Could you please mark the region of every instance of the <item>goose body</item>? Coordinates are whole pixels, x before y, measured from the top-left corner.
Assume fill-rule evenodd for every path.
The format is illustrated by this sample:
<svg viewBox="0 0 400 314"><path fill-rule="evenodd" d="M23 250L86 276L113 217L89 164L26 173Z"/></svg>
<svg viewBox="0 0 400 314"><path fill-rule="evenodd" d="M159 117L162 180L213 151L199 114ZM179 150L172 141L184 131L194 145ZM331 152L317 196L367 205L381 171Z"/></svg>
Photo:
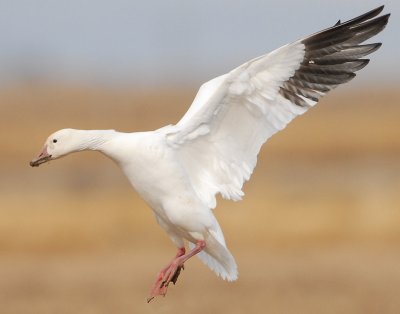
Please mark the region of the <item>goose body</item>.
<svg viewBox="0 0 400 314"><path fill-rule="evenodd" d="M221 229L212 211L216 206L216 194L231 200L239 200L243 197L242 186L249 179L257 163L257 156L263 143L271 136L285 127L289 122L315 105L319 99L331 90L355 77L355 72L366 66L370 60L362 58L380 48L380 43L360 44L384 29L389 19L389 14L378 16L384 10L382 6L349 21L336 24L332 27L284 46L272 52L249 61L229 72L202 85L188 111L176 125L170 125L151 132L123 133L112 130L85 130L63 129L50 135L38 157L30 162L31 166L38 166L42 163L82 150L97 150L114 160L121 168L134 188L153 210L156 220L169 236L178 249L176 256L158 275L150 294L149 300L158 295L165 295L170 282L175 283L184 264L190 257L196 255L218 275L229 281L237 279L238 273L235 261L228 249ZM189 243L190 251L186 253L185 241Z"/></svg>

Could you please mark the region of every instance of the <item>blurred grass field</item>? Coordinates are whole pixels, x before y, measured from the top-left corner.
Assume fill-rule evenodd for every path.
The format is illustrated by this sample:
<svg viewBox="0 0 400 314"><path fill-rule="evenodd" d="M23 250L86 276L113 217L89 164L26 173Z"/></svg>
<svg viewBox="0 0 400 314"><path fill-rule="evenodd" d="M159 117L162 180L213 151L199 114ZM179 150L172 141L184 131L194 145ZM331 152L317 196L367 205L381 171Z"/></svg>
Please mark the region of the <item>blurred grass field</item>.
<svg viewBox="0 0 400 314"><path fill-rule="evenodd" d="M87 129L116 129L122 131L150 130L178 121L193 99L195 90L147 90L107 89L71 86L25 85L0 90L0 145L1 149L0 178L0 313L89 313L361 313L398 313L400 306L400 188L400 92L394 88L378 89L340 89L323 99L317 107L293 122L282 132L273 137L263 148L254 175L244 188L246 195L243 201L235 203L221 200L215 212L223 228L228 244L238 263L240 276L238 282L228 283L220 280L196 259L190 260L176 286L170 288L168 296L146 305L147 293L157 272L175 253L175 248L156 223L146 204L138 198L116 165L94 151L80 153L35 169L29 167L28 162L40 149L46 137L55 130L67 127Z"/></svg>

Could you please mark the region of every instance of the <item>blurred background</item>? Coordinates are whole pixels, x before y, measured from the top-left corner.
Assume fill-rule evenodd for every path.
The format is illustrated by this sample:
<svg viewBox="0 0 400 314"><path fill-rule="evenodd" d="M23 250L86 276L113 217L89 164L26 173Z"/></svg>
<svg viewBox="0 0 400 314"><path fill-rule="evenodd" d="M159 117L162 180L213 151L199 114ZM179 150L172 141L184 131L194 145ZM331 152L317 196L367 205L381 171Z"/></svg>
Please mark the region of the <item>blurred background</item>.
<svg viewBox="0 0 400 314"><path fill-rule="evenodd" d="M272 50L286 43L360 14L382 4L378 1L299 1L237 0L169 1L87 0L83 1L16 0L0 2L0 255L0 313L8 313L279 313L398 313L400 284L400 146L399 66L400 44L398 40L400 1L385 0L385 12L392 12L392 17L386 30L372 41L384 42L382 48L371 56L372 61L352 82L331 93L317 107L293 122L263 147L255 173L245 187L246 198L241 202L220 201L215 211L239 267L239 281L232 283L223 282L196 259L189 261L176 286L170 287L168 296L146 304L147 293L158 271L175 253L175 248L156 223L147 205L139 199L116 165L99 154L85 152L33 169L27 164L41 148L46 137L55 130L67 127L86 129L149 130L177 122L187 109L201 83L230 70L247 60Z"/></svg>

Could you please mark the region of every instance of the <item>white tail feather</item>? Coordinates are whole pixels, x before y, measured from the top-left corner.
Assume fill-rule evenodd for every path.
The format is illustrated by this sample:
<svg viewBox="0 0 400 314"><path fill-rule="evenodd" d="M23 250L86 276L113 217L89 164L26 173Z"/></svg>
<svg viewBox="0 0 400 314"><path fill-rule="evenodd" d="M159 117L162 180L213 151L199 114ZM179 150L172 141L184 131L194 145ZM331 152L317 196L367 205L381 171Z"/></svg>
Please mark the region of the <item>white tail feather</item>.
<svg viewBox="0 0 400 314"><path fill-rule="evenodd" d="M237 266L235 261L232 255L226 247L226 246L222 244L212 235L209 233L205 240L206 244L205 250L197 254L201 261L209 267L213 271L224 280L233 281L238 278ZM195 245L193 243L189 243L189 247L192 249Z"/></svg>

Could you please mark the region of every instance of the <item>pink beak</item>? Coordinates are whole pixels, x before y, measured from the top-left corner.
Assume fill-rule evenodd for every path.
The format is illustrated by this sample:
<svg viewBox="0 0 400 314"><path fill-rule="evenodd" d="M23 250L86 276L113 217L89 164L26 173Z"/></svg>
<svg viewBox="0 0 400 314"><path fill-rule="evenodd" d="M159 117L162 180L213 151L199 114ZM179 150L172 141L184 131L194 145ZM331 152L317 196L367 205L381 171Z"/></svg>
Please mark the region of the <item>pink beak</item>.
<svg viewBox="0 0 400 314"><path fill-rule="evenodd" d="M52 159L51 158L52 156L47 152L47 148L46 144L43 148L43 149L39 154L37 158L30 161L30 166L35 167L39 166L39 165L48 161Z"/></svg>

